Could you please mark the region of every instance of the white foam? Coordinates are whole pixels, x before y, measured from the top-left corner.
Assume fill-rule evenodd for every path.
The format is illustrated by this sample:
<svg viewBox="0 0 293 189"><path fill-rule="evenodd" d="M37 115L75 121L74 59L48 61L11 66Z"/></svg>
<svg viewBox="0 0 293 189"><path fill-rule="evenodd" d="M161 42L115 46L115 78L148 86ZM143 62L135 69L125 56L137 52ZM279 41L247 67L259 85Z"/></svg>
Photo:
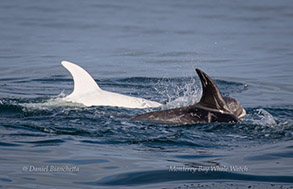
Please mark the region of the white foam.
<svg viewBox="0 0 293 189"><path fill-rule="evenodd" d="M252 122L252 124L255 124L264 126L268 126L272 127L277 126L277 124L274 118L270 113L265 110L261 108L255 110L255 113L251 114L249 114L245 117L245 121Z"/></svg>
<svg viewBox="0 0 293 189"><path fill-rule="evenodd" d="M70 102L64 100L64 96L66 96L66 95L63 90L60 94L55 97L51 97L50 99L43 102L33 103L34 102L28 103L21 103L20 105L27 109L28 110L32 110L36 109L41 110L47 110L51 108L62 107L68 107L66 106L73 107L84 107L84 105L83 104Z"/></svg>

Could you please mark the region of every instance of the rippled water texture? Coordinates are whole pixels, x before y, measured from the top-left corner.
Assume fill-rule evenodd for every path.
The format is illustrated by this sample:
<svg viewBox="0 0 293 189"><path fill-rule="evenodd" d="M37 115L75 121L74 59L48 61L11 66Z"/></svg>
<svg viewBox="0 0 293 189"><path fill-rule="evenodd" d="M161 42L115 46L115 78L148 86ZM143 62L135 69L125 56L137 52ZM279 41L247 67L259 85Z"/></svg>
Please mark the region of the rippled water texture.
<svg viewBox="0 0 293 189"><path fill-rule="evenodd" d="M293 105L292 100L293 82L293 45L292 2L288 1L125 1L10 1L2 0L0 6L0 188L95 188L207 188L291 188L293 183L292 149L293 129ZM199 67L213 78L223 94L238 99L248 113L241 124L223 123L200 124L181 126L128 119L133 116L160 109L167 109L189 105L197 102L201 96L200 83L194 69ZM75 104L63 102L59 99L69 94L73 88L72 76L59 64L63 60L73 61L87 70L95 79L102 89L156 101L164 104L162 108L141 110L110 107L81 107Z"/></svg>

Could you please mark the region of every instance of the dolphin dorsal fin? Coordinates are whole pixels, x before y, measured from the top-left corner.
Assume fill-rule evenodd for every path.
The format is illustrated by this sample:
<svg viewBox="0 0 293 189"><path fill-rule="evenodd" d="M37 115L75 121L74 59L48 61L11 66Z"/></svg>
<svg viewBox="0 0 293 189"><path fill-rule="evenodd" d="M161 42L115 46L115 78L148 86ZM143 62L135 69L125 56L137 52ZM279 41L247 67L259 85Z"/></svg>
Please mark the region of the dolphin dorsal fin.
<svg viewBox="0 0 293 189"><path fill-rule="evenodd" d="M225 102L220 91L217 86L211 78L205 73L199 69L196 69L196 71L198 75L200 78L202 86L202 96L198 104L202 105L202 106L214 109L226 111L230 112L230 111Z"/></svg>
<svg viewBox="0 0 293 189"><path fill-rule="evenodd" d="M101 90L100 88L95 81L90 75L89 73L79 66L73 63L66 61L62 61L61 64L69 71L73 78L74 82L74 89L72 93L69 95L74 96L76 96L89 93L94 91L96 92Z"/></svg>

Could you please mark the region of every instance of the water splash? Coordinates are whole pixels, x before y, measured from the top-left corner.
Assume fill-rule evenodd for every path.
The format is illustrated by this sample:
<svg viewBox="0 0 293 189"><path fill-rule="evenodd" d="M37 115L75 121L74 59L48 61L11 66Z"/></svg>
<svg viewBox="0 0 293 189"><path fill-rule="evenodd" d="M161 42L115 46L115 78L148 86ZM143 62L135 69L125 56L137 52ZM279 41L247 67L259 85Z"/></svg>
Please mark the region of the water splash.
<svg viewBox="0 0 293 189"><path fill-rule="evenodd" d="M159 81L156 85L155 89L165 100L166 105L162 108L165 109L176 108L189 105L194 104L198 102L201 96L201 88L199 87L198 80L197 80L193 78L187 79L185 77L185 80L171 79L163 79Z"/></svg>
<svg viewBox="0 0 293 189"><path fill-rule="evenodd" d="M273 116L267 111L261 108L257 109L256 108L252 114L247 114L247 115L244 120L245 121L249 123L251 123L257 125L273 127L277 126L277 124Z"/></svg>

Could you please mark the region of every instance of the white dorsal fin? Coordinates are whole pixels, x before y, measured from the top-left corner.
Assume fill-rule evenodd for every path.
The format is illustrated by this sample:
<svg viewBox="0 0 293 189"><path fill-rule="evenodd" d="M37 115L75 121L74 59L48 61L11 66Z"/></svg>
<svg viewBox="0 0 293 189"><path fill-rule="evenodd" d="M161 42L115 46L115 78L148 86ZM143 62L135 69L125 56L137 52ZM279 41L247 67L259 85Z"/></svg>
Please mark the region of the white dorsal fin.
<svg viewBox="0 0 293 189"><path fill-rule="evenodd" d="M150 101L145 99L133 97L125 95L107 91L102 90L95 81L89 74L89 73L79 66L73 63L66 61L62 61L61 63L71 74L73 78L74 82L74 89L72 93L64 98L62 98L66 101L82 104L86 106L113 106L129 108L139 108L158 107L162 105L158 102Z"/></svg>
<svg viewBox="0 0 293 189"><path fill-rule="evenodd" d="M73 78L74 82L74 89L72 93L71 92L71 96L78 96L84 94L90 93L95 91L99 91L101 90L100 88L95 81L90 75L89 73L79 66L73 63L66 61L62 61L61 63L71 74Z"/></svg>

